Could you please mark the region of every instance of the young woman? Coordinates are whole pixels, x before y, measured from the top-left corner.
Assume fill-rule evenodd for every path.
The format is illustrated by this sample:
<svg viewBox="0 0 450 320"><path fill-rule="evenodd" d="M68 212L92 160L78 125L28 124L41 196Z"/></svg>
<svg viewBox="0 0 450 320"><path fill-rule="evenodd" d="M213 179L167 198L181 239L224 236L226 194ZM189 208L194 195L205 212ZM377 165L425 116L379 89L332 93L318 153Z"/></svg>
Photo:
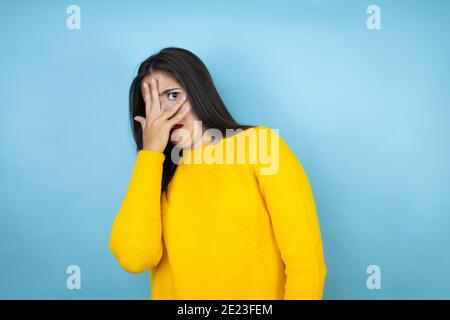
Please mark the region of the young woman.
<svg viewBox="0 0 450 320"><path fill-rule="evenodd" d="M166 48L142 62L130 90L130 117L134 139L137 146L137 157L129 186L111 230L110 250L125 270L132 273L141 273L150 269L151 299L321 299L326 275L320 231L312 192L304 169L283 139L272 129L262 126L246 126L237 123L229 113L219 95L205 66L199 58L189 51L178 48Z"/></svg>

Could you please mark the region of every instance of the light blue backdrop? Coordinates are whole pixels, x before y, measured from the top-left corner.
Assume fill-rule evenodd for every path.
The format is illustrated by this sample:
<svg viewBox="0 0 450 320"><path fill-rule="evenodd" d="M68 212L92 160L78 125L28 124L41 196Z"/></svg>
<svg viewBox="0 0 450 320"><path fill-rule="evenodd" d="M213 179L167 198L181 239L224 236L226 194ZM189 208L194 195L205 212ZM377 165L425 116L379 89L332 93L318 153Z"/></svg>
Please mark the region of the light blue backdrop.
<svg viewBox="0 0 450 320"><path fill-rule="evenodd" d="M165 46L179 46L191 50L204 60L232 114L240 121L278 128L307 170L314 191L323 237L328 273L325 292L326 299L450 298L450 145L450 72L450 1L364 1L299 0L295 1L93 1L13 1L0 3L0 131L0 215L0 298L101 298L147 299L150 291L148 274L130 275L121 270L108 249L110 227L126 190L135 158L134 147L128 123L127 96L130 83L140 61ZM366 9L371 3L381 6L382 29L369 31L366 26ZM66 266L79 265L82 271L81 290L67 290L66 285ZM81 7L81 30L68 30L66 9L71 3ZM366 268L372 264L381 266L381 290L368 290Z"/></svg>

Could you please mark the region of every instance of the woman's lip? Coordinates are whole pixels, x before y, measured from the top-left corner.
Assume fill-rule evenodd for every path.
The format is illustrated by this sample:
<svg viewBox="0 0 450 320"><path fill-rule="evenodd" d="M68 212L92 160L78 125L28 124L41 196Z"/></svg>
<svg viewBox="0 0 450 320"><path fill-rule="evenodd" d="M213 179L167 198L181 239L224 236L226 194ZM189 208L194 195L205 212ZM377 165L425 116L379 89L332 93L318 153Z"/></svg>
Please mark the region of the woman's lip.
<svg viewBox="0 0 450 320"><path fill-rule="evenodd" d="M175 124L171 129L171 130L175 130L180 128L184 126L183 124Z"/></svg>

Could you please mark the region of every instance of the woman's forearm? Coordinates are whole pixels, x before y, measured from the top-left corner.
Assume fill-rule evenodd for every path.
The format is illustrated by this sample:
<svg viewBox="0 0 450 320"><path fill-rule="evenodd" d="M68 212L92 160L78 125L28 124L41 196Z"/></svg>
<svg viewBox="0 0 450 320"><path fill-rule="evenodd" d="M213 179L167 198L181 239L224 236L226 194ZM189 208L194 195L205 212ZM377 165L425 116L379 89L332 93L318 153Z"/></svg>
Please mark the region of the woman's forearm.
<svg viewBox="0 0 450 320"><path fill-rule="evenodd" d="M117 259L122 267L127 271L133 273L140 273L152 268L158 264L161 258L163 250L162 241L161 204L161 185L164 157L164 153L148 150L141 150L138 154L127 192L116 217L112 228L109 245L112 253Z"/></svg>

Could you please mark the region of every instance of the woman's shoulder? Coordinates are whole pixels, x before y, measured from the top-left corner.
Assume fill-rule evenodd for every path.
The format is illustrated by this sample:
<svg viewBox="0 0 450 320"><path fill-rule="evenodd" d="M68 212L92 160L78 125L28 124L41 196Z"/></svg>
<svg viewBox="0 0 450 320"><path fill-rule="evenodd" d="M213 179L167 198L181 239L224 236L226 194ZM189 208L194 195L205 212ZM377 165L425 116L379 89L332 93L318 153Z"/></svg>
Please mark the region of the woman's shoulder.
<svg viewBox="0 0 450 320"><path fill-rule="evenodd" d="M256 125L247 128L239 132L236 136L240 134L244 135L245 137L254 136L263 140L267 137L272 137L281 138L279 134L279 129L275 129L264 125Z"/></svg>
<svg viewBox="0 0 450 320"><path fill-rule="evenodd" d="M280 142L284 147L288 147L286 143L283 139L280 134L280 129L278 129L263 125L258 125L245 129L242 134L248 141L247 147L255 147L259 150L263 148L264 149L269 148L273 150L273 148L279 146ZM262 153L265 150L261 150Z"/></svg>
<svg viewBox="0 0 450 320"><path fill-rule="evenodd" d="M288 152L289 154L289 148L286 143L281 137L279 133L280 129L275 129L271 127L263 125L257 125L241 131L234 136L237 153L241 152L246 163L250 164L261 173L270 175L276 173L278 170L280 159Z"/></svg>
<svg viewBox="0 0 450 320"><path fill-rule="evenodd" d="M249 143L247 145L249 155L254 154L254 158L257 159L256 163L258 168L265 167L269 167L265 173L270 175L278 171L278 168L282 165L285 169L289 170L300 165L301 167L301 163L295 151L290 147L280 130L270 127L262 125L253 127L253 131L257 138L258 139L249 139ZM247 135L251 135L250 131Z"/></svg>

